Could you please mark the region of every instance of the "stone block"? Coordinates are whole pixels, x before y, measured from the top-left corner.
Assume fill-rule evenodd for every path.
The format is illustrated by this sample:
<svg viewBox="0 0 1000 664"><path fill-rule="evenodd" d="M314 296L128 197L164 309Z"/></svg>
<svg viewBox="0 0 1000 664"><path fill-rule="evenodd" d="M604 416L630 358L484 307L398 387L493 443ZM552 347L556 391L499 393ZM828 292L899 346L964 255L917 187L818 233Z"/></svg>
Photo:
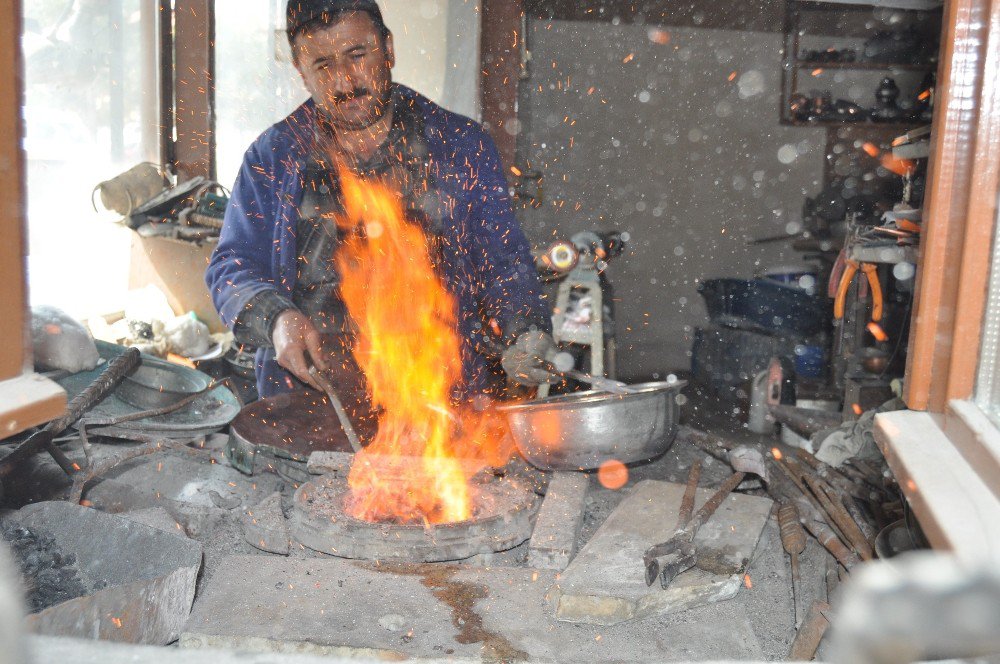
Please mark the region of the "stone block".
<svg viewBox="0 0 1000 664"><path fill-rule="evenodd" d="M528 563L530 567L541 569L562 570L568 566L576 552L577 541L583 521L586 496L589 484L589 476L583 473L571 472L556 472L550 480L544 500L537 516L533 533L529 544Z"/></svg>
<svg viewBox="0 0 1000 664"><path fill-rule="evenodd" d="M40 634L97 639L120 642L165 645L177 639L191 609L202 559L202 548L199 543L114 515L63 502L29 504L10 518L28 529L53 539L60 550L75 555L84 587L92 590L83 596L60 603L28 616L24 624L30 631Z"/></svg>
<svg viewBox="0 0 1000 664"><path fill-rule="evenodd" d="M132 511L119 515L133 522L139 523L176 536L187 537L185 530L180 524L167 510L162 507L150 508Z"/></svg>
<svg viewBox="0 0 1000 664"><path fill-rule="evenodd" d="M704 604L728 599L735 596L742 584L742 577L756 548L771 509L770 499L736 494L729 495L695 538L697 568L679 575L666 590L656 583L649 588L645 582L643 554L651 546L667 540L677 525L679 508L685 487L680 484L648 480L636 484L630 494L611 514L562 575L558 584L557 618L564 621L600 625L608 625L680 611ZM700 488L696 497L696 510L715 492Z"/></svg>
<svg viewBox="0 0 1000 664"><path fill-rule="evenodd" d="M288 556L290 552L290 542L289 531L281 504L281 494L276 492L268 497L252 508L244 512L241 516L241 523L244 539L252 546L265 552Z"/></svg>

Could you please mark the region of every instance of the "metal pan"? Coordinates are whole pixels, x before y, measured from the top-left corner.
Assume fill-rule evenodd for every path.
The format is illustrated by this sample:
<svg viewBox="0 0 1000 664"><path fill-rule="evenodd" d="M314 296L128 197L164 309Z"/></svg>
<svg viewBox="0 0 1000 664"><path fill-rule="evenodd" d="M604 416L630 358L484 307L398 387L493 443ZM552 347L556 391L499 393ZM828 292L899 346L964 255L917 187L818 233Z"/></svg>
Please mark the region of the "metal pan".
<svg viewBox="0 0 1000 664"><path fill-rule="evenodd" d="M608 460L630 463L656 458L667 450L676 436L679 414L677 399L686 381L644 383L630 386L636 390L628 394L613 394L591 391L556 396L532 402L498 406L498 410L505 414L514 440L522 455L533 465L544 470L580 470L595 469Z"/></svg>

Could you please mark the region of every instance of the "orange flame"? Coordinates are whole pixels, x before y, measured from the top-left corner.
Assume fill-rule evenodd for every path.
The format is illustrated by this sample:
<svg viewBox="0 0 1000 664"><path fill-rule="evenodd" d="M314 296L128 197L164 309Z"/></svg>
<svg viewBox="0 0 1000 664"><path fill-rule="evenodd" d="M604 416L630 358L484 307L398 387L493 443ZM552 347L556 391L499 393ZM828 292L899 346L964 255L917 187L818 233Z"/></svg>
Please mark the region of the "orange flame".
<svg viewBox="0 0 1000 664"><path fill-rule="evenodd" d="M405 220L398 196L382 184L362 182L342 168L345 216L337 221L347 233L335 259L341 278L341 294L357 331L354 355L367 380L372 406L380 411L378 431L373 441L357 455L348 479L351 492L345 508L357 519L406 523L451 523L472 517L475 500L469 478L487 465L502 465L512 451L498 415L452 404L452 390L461 382L461 341L457 331L457 304L436 272L434 251L420 227Z"/></svg>

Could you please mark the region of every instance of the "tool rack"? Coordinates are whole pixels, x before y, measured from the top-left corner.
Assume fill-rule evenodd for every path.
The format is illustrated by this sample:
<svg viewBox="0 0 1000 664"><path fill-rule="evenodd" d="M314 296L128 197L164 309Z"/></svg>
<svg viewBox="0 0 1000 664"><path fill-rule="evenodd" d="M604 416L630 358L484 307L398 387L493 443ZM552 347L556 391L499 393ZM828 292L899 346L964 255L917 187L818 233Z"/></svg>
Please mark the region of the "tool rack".
<svg viewBox="0 0 1000 664"><path fill-rule="evenodd" d="M844 420L857 419L858 410L867 411L893 398L892 381L903 376L900 368L905 365L906 342L920 246L911 244L895 244L888 241L876 242L858 232L851 232L845 244L846 258L858 263L876 265L889 319L879 323L879 329L889 334L886 340L877 340L869 326L874 305L872 292L864 293L861 276L857 277L848 290L844 318L836 324L833 358L833 382L842 395ZM926 170L926 159L929 155L929 128L922 128L898 137L893 143L894 156L917 160L917 171ZM859 353L872 346L888 353L889 358L884 371L875 374L864 370ZM913 266L913 277L899 281L893 277L894 267L905 263ZM904 203L909 205L911 188L907 185Z"/></svg>

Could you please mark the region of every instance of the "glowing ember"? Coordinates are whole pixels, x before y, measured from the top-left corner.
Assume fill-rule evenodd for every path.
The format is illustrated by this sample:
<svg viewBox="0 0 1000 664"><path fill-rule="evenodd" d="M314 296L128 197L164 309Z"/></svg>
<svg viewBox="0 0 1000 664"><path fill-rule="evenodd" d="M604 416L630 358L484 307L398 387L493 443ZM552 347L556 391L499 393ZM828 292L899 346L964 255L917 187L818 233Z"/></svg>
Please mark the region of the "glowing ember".
<svg viewBox="0 0 1000 664"><path fill-rule="evenodd" d="M457 331L456 304L436 272L435 257L421 228L405 219L397 196L382 184L365 183L342 169L345 216L338 221L347 232L336 258L341 280L341 294L357 330L354 355L366 377L373 406L381 411L378 432L371 444L358 454L349 476L350 495L345 508L356 519L402 523L451 523L472 517L474 500L470 477L487 465L503 465L513 448L498 416L451 403L453 388L461 381L461 341Z"/></svg>
<svg viewBox="0 0 1000 664"><path fill-rule="evenodd" d="M609 460L600 465L598 472L598 478L601 485L608 489L617 490L622 488L627 484L629 476L628 468L621 462L617 460Z"/></svg>

